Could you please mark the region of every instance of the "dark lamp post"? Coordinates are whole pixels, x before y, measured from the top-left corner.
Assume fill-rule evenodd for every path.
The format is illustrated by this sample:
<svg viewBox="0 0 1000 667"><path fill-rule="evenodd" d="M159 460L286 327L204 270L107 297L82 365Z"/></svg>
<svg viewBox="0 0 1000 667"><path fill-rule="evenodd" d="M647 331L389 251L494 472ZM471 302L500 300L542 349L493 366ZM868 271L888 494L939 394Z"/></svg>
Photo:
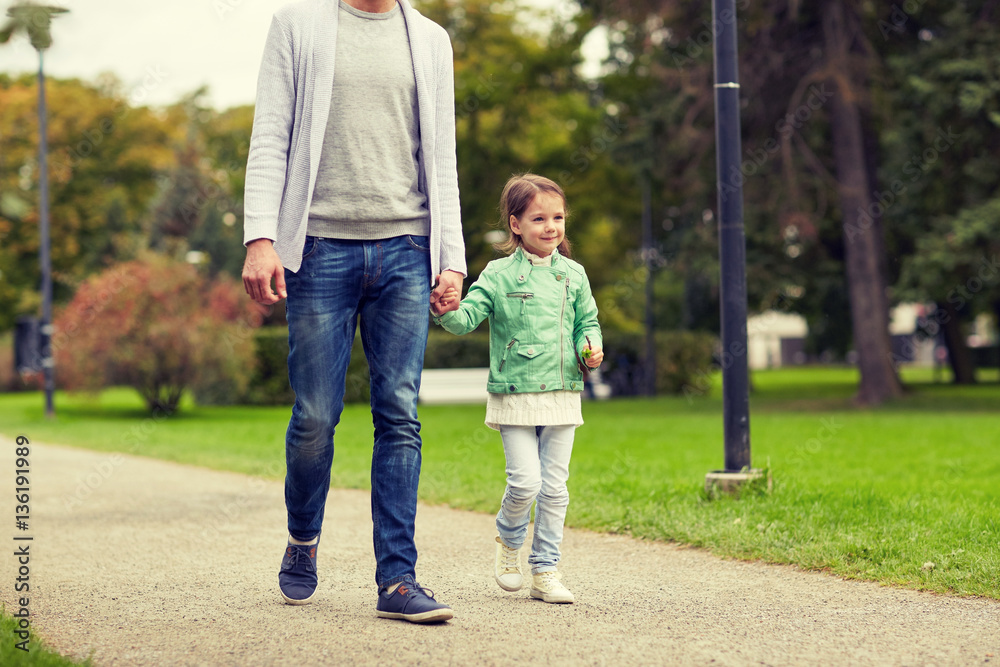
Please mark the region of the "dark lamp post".
<svg viewBox="0 0 1000 667"><path fill-rule="evenodd" d="M747 347L747 302L745 242L740 164L741 140L740 127L736 8L734 0L713 0L717 178L721 282L720 289L725 469L708 473L705 484L708 493L734 491L747 482L763 475L752 469L750 455Z"/></svg>
<svg viewBox="0 0 1000 667"><path fill-rule="evenodd" d="M40 235L40 259L42 278L42 319L40 329L41 361L44 379L45 403L45 416L54 418L54 363L51 346L52 327L52 283L47 156L47 117L45 99L45 83L43 63L43 52L53 43L50 29L52 17L69 11L64 8L25 2L8 8L7 14L10 19L0 30L0 43L6 43L15 33L25 32L39 56L38 81L39 153Z"/></svg>

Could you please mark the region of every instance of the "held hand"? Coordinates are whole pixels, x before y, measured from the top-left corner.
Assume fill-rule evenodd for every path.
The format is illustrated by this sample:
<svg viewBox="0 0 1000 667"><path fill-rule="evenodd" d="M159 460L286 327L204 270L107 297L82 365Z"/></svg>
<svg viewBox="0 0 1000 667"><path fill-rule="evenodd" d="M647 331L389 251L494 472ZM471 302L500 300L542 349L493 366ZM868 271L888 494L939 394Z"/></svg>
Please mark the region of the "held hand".
<svg viewBox="0 0 1000 667"><path fill-rule="evenodd" d="M590 368L597 368L602 363L604 355L601 347L592 345L588 343L581 354L581 356L586 364Z"/></svg>
<svg viewBox="0 0 1000 667"><path fill-rule="evenodd" d="M438 300L437 303L431 303L431 309L435 316L439 316L450 310L454 309L449 307L453 303L459 303L459 293L455 288L449 287Z"/></svg>
<svg viewBox="0 0 1000 667"><path fill-rule="evenodd" d="M272 241L268 239L257 239L247 245L247 253L242 275L243 284L246 292L254 301L263 305L270 305L287 296L283 267L280 259L273 248ZM274 278L276 293L271 289L271 282Z"/></svg>
<svg viewBox="0 0 1000 667"><path fill-rule="evenodd" d="M435 277L436 285L430 296L430 301L433 310L438 316L446 312L454 310L458 310L460 301L457 297L461 289L464 276L460 273L453 271L445 271ZM439 303L442 299L449 289L455 290L455 295L449 303Z"/></svg>

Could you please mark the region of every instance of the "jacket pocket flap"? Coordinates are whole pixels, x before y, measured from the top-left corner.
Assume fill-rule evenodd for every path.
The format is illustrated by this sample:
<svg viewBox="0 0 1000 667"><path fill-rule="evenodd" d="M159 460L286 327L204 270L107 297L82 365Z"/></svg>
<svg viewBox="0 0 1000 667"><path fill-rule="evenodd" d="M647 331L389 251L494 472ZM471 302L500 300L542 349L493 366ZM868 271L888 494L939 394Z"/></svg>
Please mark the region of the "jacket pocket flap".
<svg viewBox="0 0 1000 667"><path fill-rule="evenodd" d="M517 353L522 356L529 358L534 358L541 354L544 350L545 346L540 344L527 344L521 343L517 348Z"/></svg>

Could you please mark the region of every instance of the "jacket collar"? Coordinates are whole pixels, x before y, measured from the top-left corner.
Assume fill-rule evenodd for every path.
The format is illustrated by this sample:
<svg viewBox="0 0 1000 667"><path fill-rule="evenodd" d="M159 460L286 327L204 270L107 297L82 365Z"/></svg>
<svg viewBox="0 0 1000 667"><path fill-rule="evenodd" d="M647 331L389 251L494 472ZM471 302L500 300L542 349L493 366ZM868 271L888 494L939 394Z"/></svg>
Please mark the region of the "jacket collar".
<svg viewBox="0 0 1000 667"><path fill-rule="evenodd" d="M532 271L535 267L531 262L523 247L519 245L515 250L512 258L517 266L517 278L518 282L525 282ZM565 273L565 264L558 250L554 251L551 266L542 268L550 268L554 270L558 273Z"/></svg>
<svg viewBox="0 0 1000 667"><path fill-rule="evenodd" d="M522 261L530 263L530 260L527 253L521 245L518 245L514 252L514 256L518 261ZM553 252L552 266L556 266L562 259L561 254L555 249Z"/></svg>

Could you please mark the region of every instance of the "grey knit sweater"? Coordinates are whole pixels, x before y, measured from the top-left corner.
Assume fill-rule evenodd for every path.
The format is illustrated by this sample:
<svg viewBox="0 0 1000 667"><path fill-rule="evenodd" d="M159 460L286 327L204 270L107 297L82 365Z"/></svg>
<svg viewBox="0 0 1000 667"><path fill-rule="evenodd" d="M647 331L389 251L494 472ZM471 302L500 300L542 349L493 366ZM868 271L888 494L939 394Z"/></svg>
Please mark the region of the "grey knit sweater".
<svg viewBox="0 0 1000 667"><path fill-rule="evenodd" d="M339 0L304 0L284 7L274 15L265 46L258 82L256 106L247 166L244 205L244 243L261 238L271 239L284 267L294 272L299 269L306 235L308 210L315 187L325 133L331 108L331 91L334 77ZM453 57L448 32L413 9L406 0L399 0L407 26L417 92L420 131L419 174L429 213L432 276L447 269L467 274L462 233L455 149L455 123Z"/></svg>
<svg viewBox="0 0 1000 667"><path fill-rule="evenodd" d="M309 210L307 235L341 239L369 240L408 235L428 236L426 198L420 190L418 160L420 138L415 81L405 20L397 3L388 12L372 13L359 10L340 0L339 23L337 41L337 71L333 81L332 105L321 155L316 185Z"/></svg>

